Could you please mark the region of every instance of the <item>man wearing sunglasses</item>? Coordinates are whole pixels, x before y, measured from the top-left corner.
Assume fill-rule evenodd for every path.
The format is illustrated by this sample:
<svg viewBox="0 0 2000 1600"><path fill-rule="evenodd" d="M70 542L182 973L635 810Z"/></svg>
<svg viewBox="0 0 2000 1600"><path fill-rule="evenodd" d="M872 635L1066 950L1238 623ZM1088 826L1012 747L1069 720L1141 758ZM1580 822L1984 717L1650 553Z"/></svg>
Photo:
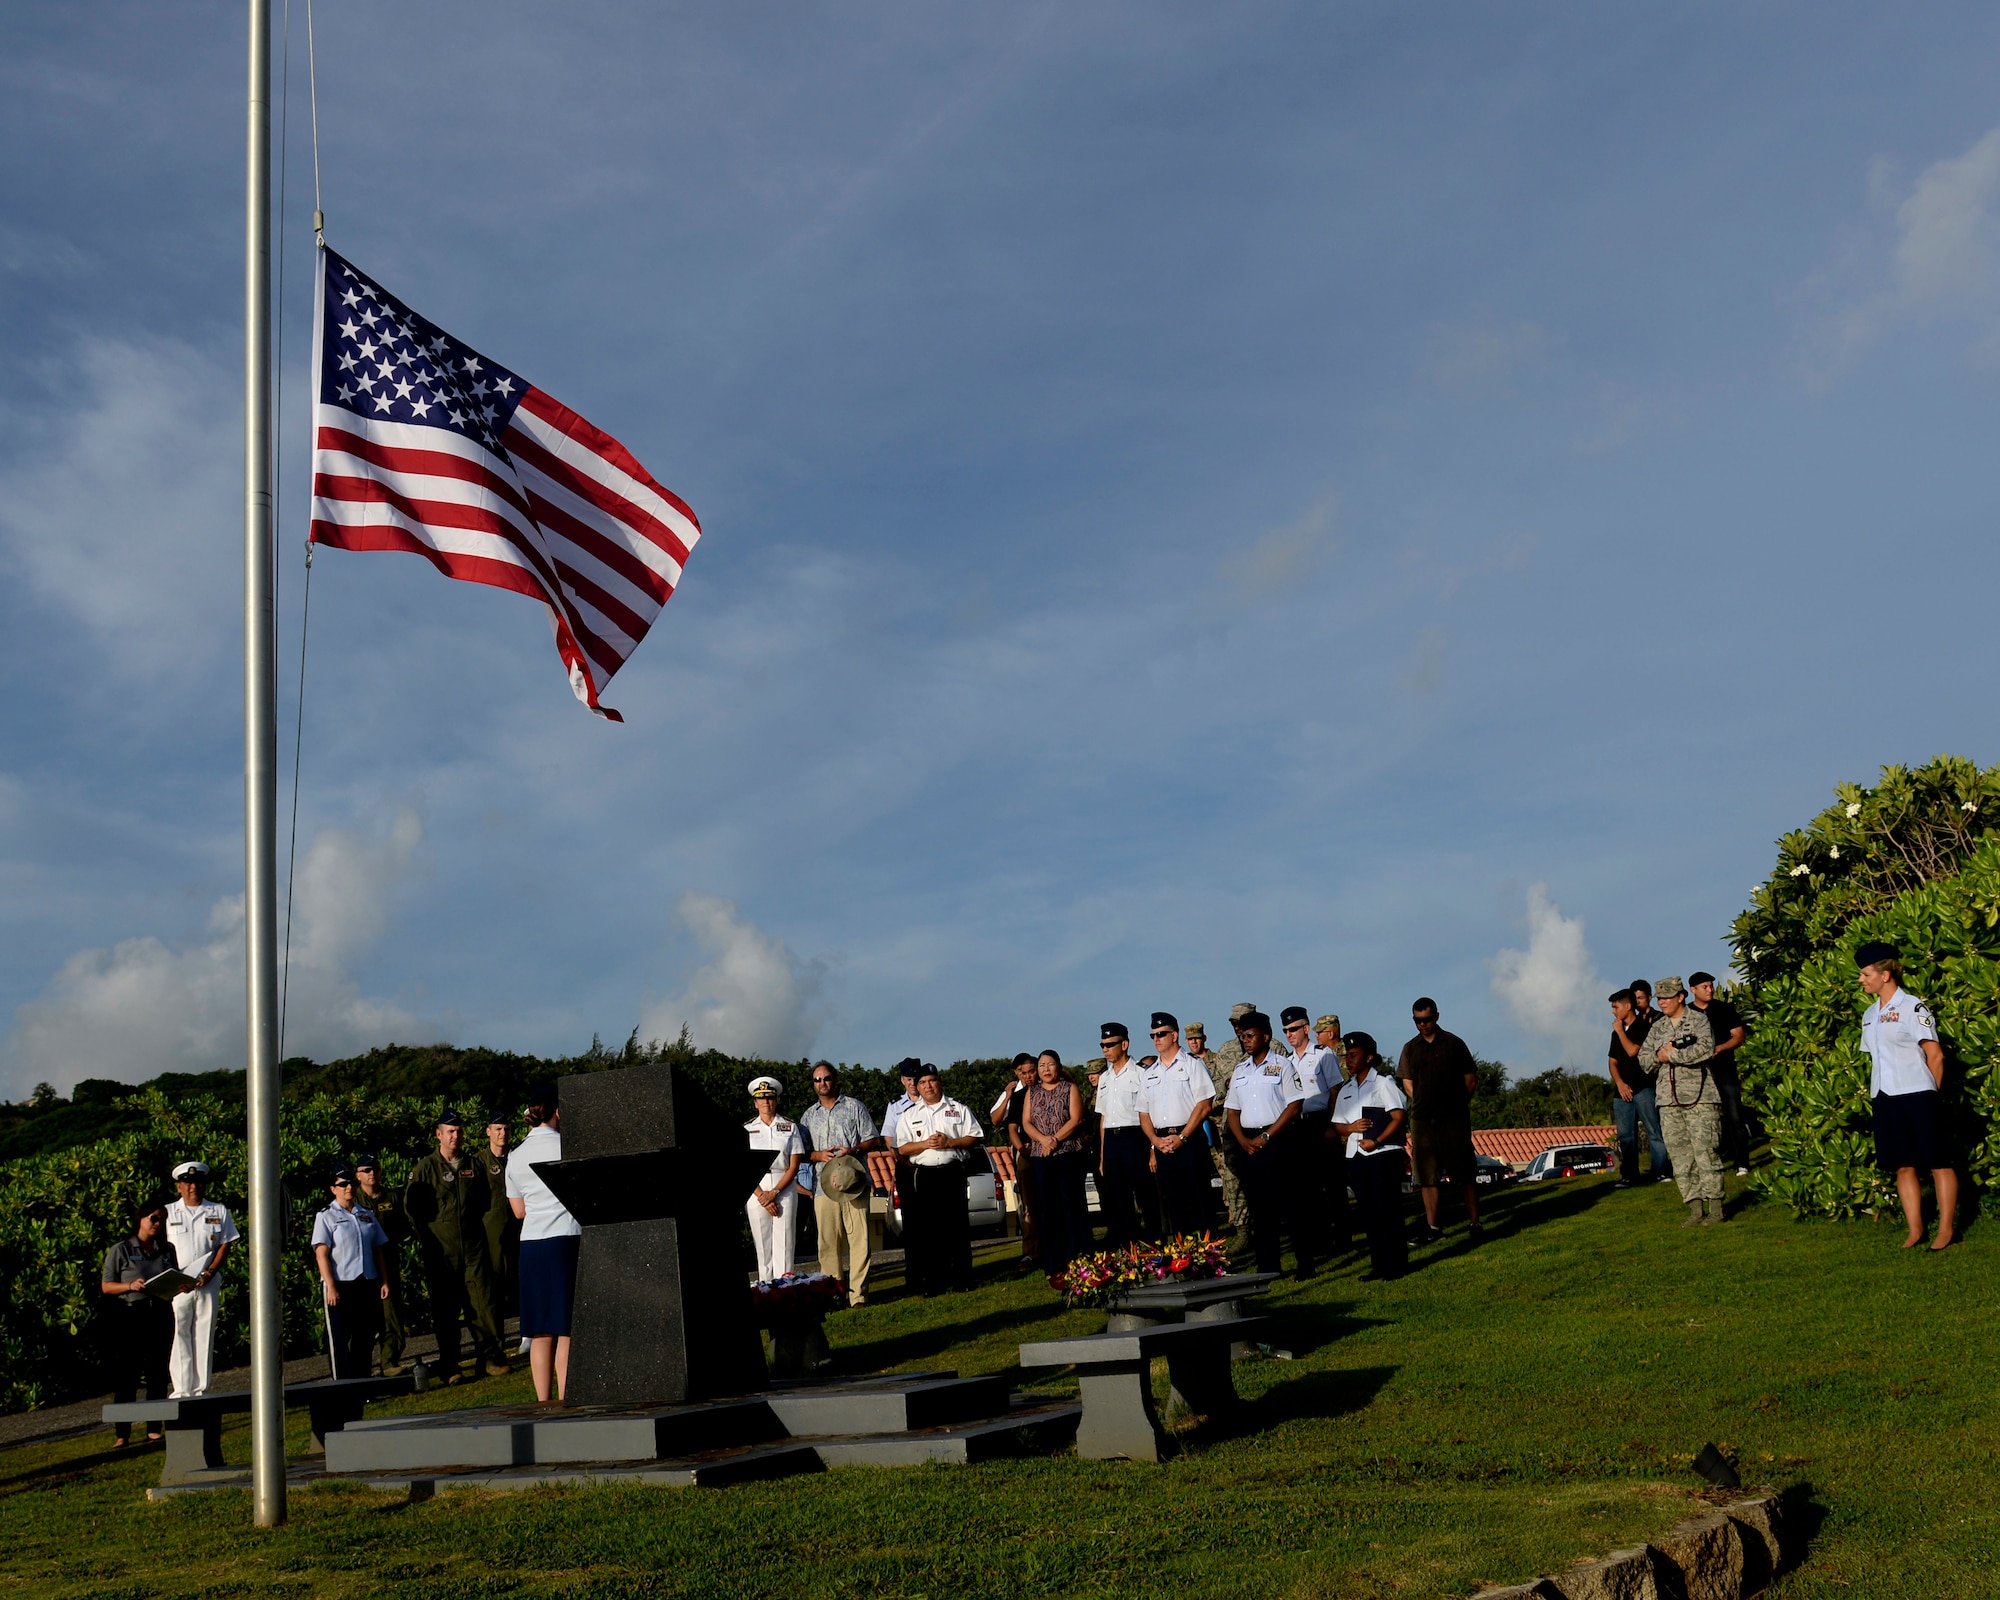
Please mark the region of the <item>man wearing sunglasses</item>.
<svg viewBox="0 0 2000 1600"><path fill-rule="evenodd" d="M354 1167L344 1164L334 1170L329 1180L330 1204L316 1217L311 1243L320 1275L333 1378L341 1379L369 1377L382 1303L388 1293L386 1258L388 1239L372 1213L357 1205Z"/></svg>
<svg viewBox="0 0 2000 1600"><path fill-rule="evenodd" d="M1119 1249L1137 1240L1159 1240L1159 1212L1147 1138L1141 1127L1140 1098L1146 1078L1145 1070L1129 1057L1129 1031L1123 1023L1106 1022L1100 1028L1100 1046L1104 1053L1104 1070L1097 1076L1094 1105L1099 1127L1098 1190L1106 1231L1106 1249Z"/></svg>
<svg viewBox="0 0 2000 1600"><path fill-rule="evenodd" d="M840 1093L837 1068L823 1059L812 1066L812 1086L816 1099L798 1118L813 1168L812 1194L820 1271L839 1280L849 1294L849 1305L865 1305L870 1268L869 1202L872 1191L865 1154L884 1144L870 1112L858 1100ZM841 1272L842 1242L846 1243L848 1271Z"/></svg>
<svg viewBox="0 0 2000 1600"><path fill-rule="evenodd" d="M1138 1103L1143 1133L1153 1148L1167 1234L1206 1234L1213 1225L1212 1183L1213 1165L1205 1127L1212 1108L1213 1090L1206 1067L1181 1049L1178 1021L1170 1012L1154 1012L1150 1032L1159 1061L1147 1070Z"/></svg>

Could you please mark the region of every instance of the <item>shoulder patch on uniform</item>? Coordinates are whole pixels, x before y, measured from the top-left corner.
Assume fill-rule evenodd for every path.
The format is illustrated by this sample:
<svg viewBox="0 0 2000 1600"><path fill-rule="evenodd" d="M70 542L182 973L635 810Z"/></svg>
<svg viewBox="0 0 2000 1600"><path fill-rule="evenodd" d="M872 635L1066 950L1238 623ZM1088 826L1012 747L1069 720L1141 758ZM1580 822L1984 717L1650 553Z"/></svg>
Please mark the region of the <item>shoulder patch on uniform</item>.
<svg viewBox="0 0 2000 1600"><path fill-rule="evenodd" d="M1913 1014L1917 1019L1926 1023L1934 1022L1933 1015L1926 1003L1919 1001L1913 1005Z"/></svg>

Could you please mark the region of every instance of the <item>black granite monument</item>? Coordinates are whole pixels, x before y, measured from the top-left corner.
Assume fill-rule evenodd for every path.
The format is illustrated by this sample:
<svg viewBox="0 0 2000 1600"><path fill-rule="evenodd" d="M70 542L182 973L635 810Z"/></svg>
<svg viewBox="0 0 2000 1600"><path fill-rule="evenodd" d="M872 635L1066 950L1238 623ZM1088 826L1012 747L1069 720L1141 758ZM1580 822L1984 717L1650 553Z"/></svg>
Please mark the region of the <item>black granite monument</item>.
<svg viewBox="0 0 2000 1600"><path fill-rule="evenodd" d="M741 1243L743 1202L771 1157L748 1149L743 1129L677 1067L650 1065L565 1077L561 1081L563 1160L535 1168L582 1226L567 1387L569 1404L676 1403L756 1392L767 1379L760 1337L752 1317Z"/></svg>

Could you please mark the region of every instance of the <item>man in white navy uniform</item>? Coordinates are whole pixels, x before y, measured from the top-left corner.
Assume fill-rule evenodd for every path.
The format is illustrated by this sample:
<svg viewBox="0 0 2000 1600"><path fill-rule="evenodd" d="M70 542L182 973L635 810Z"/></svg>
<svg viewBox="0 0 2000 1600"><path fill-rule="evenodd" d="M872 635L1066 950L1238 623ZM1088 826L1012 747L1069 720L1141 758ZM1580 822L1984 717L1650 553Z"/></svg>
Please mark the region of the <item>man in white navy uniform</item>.
<svg viewBox="0 0 2000 1600"><path fill-rule="evenodd" d="M1315 1254L1331 1253L1335 1237L1344 1248L1347 1234L1344 1184L1337 1197L1328 1179L1328 1132L1334 1095L1344 1082L1340 1057L1334 1049L1315 1042L1315 1030L1306 1008L1295 1004L1282 1009L1279 1020L1299 1078L1308 1095L1301 1107L1302 1147L1310 1170L1315 1209L1314 1221L1320 1232L1315 1241ZM1337 1203L1339 1224L1337 1234L1332 1224Z"/></svg>
<svg viewBox="0 0 2000 1600"><path fill-rule="evenodd" d="M1181 1048L1179 1025L1173 1013L1153 1012L1150 1037L1159 1057L1155 1065L1148 1069L1138 1104L1143 1132L1153 1152L1167 1234L1204 1234L1214 1226L1213 1187L1214 1163L1205 1128L1213 1103L1213 1087L1207 1066Z"/></svg>
<svg viewBox="0 0 2000 1600"><path fill-rule="evenodd" d="M195 1288L173 1299L174 1339L170 1360L172 1398L187 1398L206 1394L211 1379L214 1330L219 1299L221 1265L240 1235L225 1205L205 1198L210 1169L200 1160L188 1160L173 1168L173 1176L180 1198L167 1207L167 1237L184 1272L195 1279Z"/></svg>
<svg viewBox="0 0 2000 1600"><path fill-rule="evenodd" d="M1946 1063L1933 1016L1925 1002L1901 988L1902 966L1899 950L1884 941L1869 941L1855 952L1861 988L1874 998L1863 1018L1861 1049L1871 1057L1871 1096L1878 1167L1893 1173L1908 1226L1905 1248L1915 1248L1923 1243L1921 1173L1931 1172L1938 1209L1938 1226L1932 1250L1948 1249L1954 1239L1958 1187L1941 1092Z"/></svg>

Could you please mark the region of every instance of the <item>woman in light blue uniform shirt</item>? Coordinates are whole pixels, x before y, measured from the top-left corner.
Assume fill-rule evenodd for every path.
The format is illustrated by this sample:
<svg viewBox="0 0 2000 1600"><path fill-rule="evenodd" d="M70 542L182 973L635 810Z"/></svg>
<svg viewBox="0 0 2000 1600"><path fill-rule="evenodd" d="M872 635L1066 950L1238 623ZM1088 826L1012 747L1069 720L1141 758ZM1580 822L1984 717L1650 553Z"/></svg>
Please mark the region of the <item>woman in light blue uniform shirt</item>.
<svg viewBox="0 0 2000 1600"><path fill-rule="evenodd" d="M1941 1094L1945 1062L1929 1006L1901 987L1902 969L1899 951L1890 944L1872 940L1855 951L1861 987L1874 998L1862 1022L1862 1049L1871 1057L1871 1090L1877 1161L1882 1170L1893 1172L1909 1231L1903 1248L1915 1248L1924 1242L1921 1172L1930 1170L1938 1207L1938 1229L1931 1250L1944 1250L1954 1241L1957 1188Z"/></svg>

